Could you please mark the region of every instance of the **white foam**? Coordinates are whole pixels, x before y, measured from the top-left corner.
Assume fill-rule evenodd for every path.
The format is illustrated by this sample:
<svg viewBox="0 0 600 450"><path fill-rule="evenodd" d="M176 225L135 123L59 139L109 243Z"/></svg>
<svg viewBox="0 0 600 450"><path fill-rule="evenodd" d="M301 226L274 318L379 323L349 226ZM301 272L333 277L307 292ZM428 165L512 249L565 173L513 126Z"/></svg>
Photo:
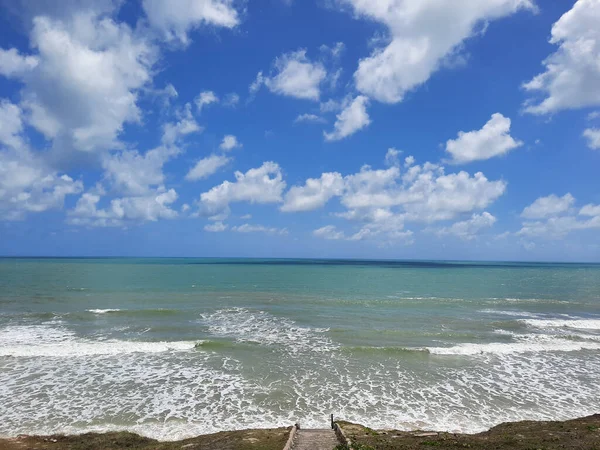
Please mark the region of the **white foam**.
<svg viewBox="0 0 600 450"><path fill-rule="evenodd" d="M570 328L577 329L596 330L600 330L600 319L526 319L520 321L535 328Z"/></svg>
<svg viewBox="0 0 600 450"><path fill-rule="evenodd" d="M211 333L218 336L231 337L237 338L238 342L252 342L264 345L275 346L280 346L289 352L294 353L301 351L325 352L340 348L324 334L330 330L326 328L318 328L302 327L292 320L273 316L263 311L257 311L244 308L232 308L219 310L209 314L202 314L202 322L208 325Z"/></svg>
<svg viewBox="0 0 600 450"><path fill-rule="evenodd" d="M0 330L0 356L25 357L73 357L128 354L137 353L156 353L172 351L183 351L193 349L196 343L191 341L169 342L149 342L110 340L98 341L80 338L70 331L61 327L44 325L37 325L33 326L10 326Z"/></svg>
<svg viewBox="0 0 600 450"><path fill-rule="evenodd" d="M428 347L427 349L431 354L444 355L463 355L494 354L500 355L530 353L547 352L569 352L585 350L600 350L600 342L583 342L575 341L563 338L543 335L514 335L517 340L516 342L504 343L495 342L482 344L476 343L468 343L460 344L450 347Z"/></svg>
<svg viewBox="0 0 600 450"><path fill-rule="evenodd" d="M91 309L86 311L95 314L104 314L118 312L123 310L119 309Z"/></svg>

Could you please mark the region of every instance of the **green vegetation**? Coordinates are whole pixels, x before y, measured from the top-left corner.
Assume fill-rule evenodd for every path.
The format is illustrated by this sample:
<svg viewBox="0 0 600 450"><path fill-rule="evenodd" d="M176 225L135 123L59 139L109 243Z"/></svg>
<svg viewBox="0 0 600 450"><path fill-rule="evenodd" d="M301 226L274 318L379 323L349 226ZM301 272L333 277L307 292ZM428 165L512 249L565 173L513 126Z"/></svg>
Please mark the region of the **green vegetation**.
<svg viewBox="0 0 600 450"><path fill-rule="evenodd" d="M282 450L288 438L290 429L279 428L281 429L248 430L240 431L222 432L174 442L161 442L131 433L125 432L100 434L92 433L70 436L57 435L44 437L36 436L30 436L12 439L0 440L0 450L21 450L25 449L38 450L111 450L123 449L136 450L257 450Z"/></svg>
<svg viewBox="0 0 600 450"><path fill-rule="evenodd" d="M493 428L486 432L473 435L417 431L413 432L405 432L394 430L380 430L376 431L363 426L346 422L339 423L347 437L356 445L349 449L339 446L339 450L367 449L384 450L423 450L429 448L444 450L468 449L477 450L560 450L568 449L589 450L600 450L600 414L588 417L562 422L539 422L529 421L514 423L506 423Z"/></svg>

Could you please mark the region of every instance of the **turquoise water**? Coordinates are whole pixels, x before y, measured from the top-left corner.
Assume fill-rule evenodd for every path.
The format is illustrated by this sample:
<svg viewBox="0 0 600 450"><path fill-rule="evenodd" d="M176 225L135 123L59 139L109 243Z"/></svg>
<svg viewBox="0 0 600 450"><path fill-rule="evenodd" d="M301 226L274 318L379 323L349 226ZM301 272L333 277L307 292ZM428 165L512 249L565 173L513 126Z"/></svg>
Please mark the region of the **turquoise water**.
<svg viewBox="0 0 600 450"><path fill-rule="evenodd" d="M504 421L528 419L565 419L599 412L600 404L597 388L600 369L600 265L548 264L332 261L306 260L146 259L0 259L0 435L129 429L158 439L174 439L226 429L289 425L326 426L328 414L376 427L477 432Z"/></svg>

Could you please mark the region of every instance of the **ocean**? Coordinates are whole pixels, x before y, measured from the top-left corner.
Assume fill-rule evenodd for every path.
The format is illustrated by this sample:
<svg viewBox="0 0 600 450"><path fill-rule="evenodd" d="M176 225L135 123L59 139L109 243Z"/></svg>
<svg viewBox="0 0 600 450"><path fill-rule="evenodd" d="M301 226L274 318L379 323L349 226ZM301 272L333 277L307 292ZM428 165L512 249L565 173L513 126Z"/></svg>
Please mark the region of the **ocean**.
<svg viewBox="0 0 600 450"><path fill-rule="evenodd" d="M600 412L600 266L576 264L223 259L0 259L0 436L118 430L128 430L166 441L223 430L288 426L298 421L304 427L326 427L329 414L375 428L428 429L475 433L509 420L562 420Z"/></svg>

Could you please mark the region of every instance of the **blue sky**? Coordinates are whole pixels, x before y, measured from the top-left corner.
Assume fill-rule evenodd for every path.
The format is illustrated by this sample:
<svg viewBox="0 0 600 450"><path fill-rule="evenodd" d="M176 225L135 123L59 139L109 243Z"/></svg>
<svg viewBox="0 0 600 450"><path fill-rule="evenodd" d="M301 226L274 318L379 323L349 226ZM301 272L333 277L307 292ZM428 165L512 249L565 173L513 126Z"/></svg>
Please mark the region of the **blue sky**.
<svg viewBox="0 0 600 450"><path fill-rule="evenodd" d="M600 1L494 0L253 0L9 1L0 1L0 255L240 256L600 261L600 195L597 171L600 163Z"/></svg>

